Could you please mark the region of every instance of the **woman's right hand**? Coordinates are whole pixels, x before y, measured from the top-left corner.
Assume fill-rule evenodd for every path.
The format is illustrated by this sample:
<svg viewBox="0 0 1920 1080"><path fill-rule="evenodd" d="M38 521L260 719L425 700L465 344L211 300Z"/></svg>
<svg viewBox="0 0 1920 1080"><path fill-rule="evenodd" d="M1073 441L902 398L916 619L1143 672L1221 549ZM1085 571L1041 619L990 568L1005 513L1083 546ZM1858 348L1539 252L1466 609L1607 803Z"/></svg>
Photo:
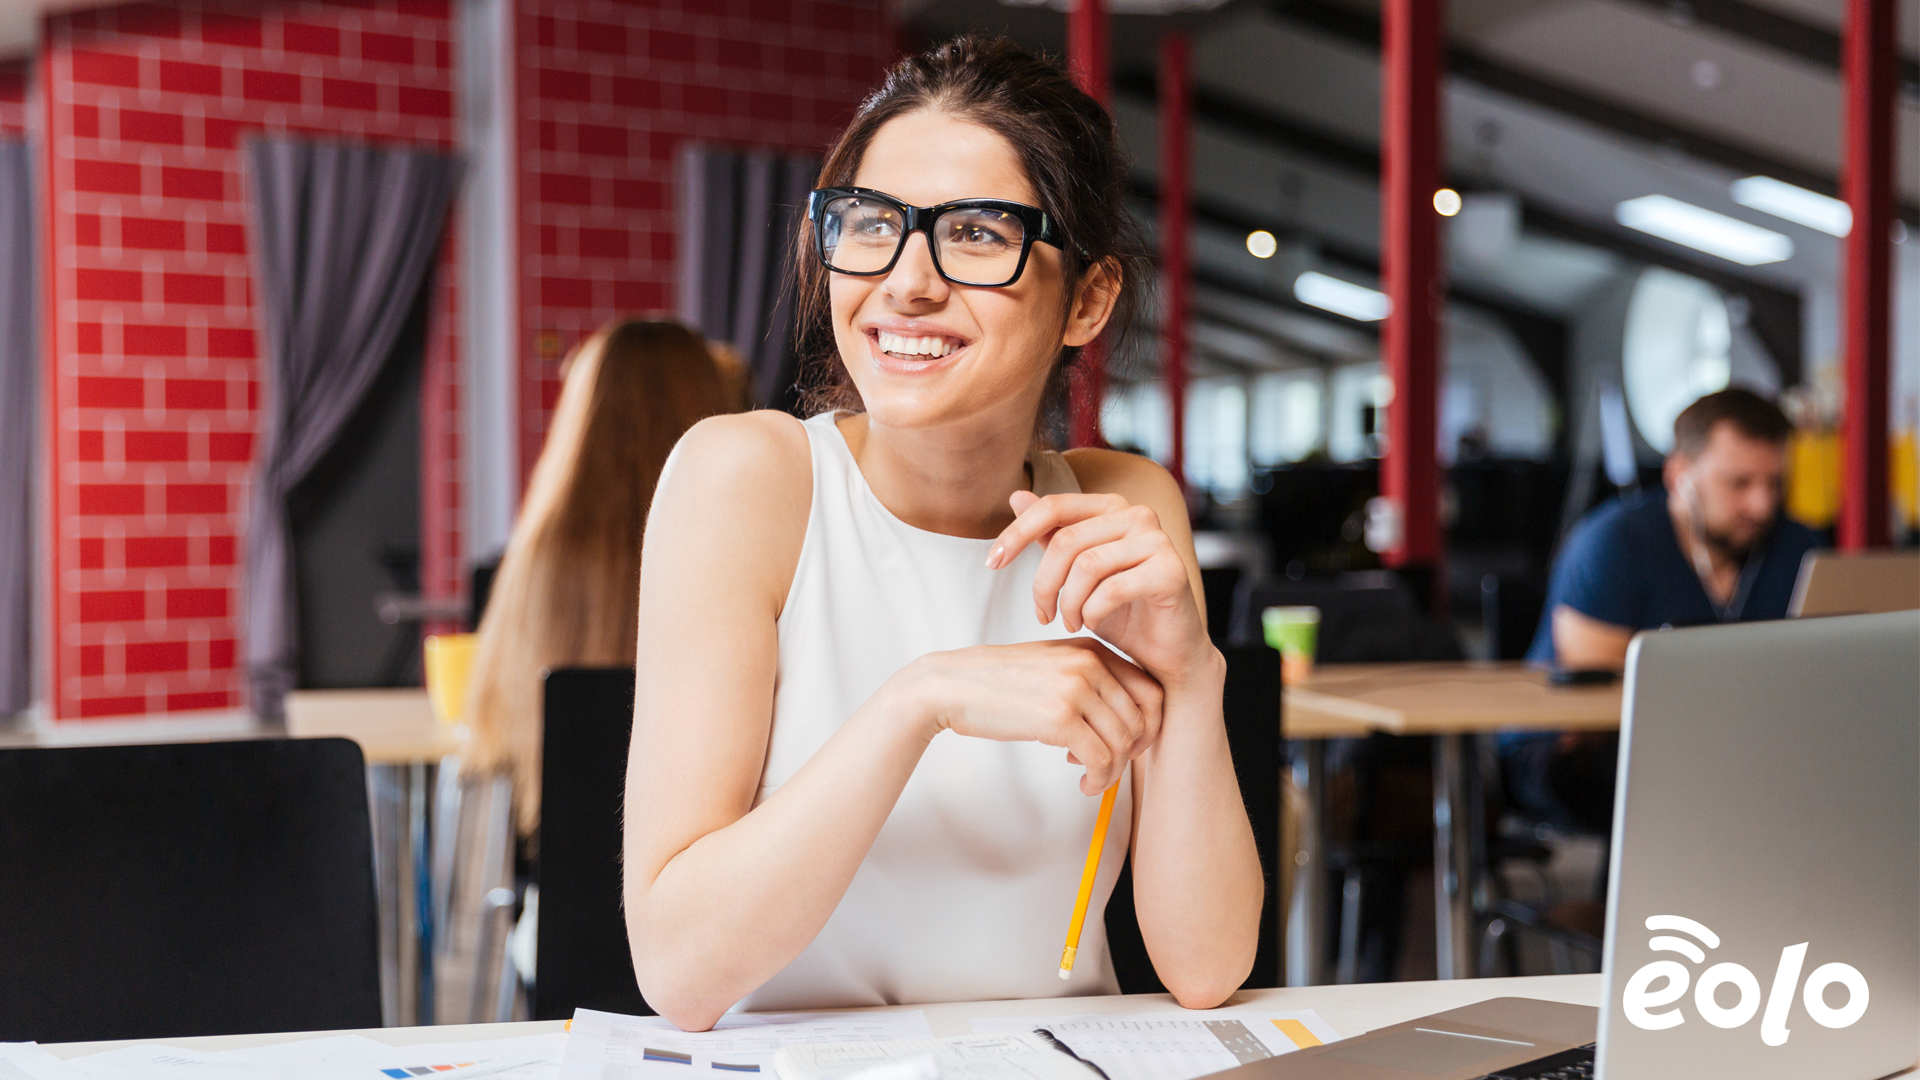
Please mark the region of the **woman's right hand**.
<svg viewBox="0 0 1920 1080"><path fill-rule="evenodd" d="M1098 794L1118 780L1128 762L1154 744L1161 728L1163 692L1157 680L1092 637L1075 637L1011 645L982 645L922 656L895 675L893 687L918 705L911 713L930 725L929 737L943 730L998 741L1032 741L1067 749L1069 760L1087 768L1080 787L1088 795Z"/></svg>

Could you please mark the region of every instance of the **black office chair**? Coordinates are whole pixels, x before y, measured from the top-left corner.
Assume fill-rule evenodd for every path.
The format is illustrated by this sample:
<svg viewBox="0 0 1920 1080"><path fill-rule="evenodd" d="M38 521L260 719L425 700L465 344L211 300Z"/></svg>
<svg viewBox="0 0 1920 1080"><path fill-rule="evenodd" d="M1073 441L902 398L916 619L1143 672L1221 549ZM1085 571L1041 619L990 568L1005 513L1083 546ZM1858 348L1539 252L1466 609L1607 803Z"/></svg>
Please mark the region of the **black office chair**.
<svg viewBox="0 0 1920 1080"><path fill-rule="evenodd" d="M577 1006L632 1015L653 1015L637 987L622 908L622 815L626 767L634 707L635 670L631 667L550 670L545 679L541 822L537 879L540 903L531 1009L534 1020L569 1019Z"/></svg>
<svg viewBox="0 0 1920 1080"><path fill-rule="evenodd" d="M1265 894L1254 966L1244 988L1266 988L1284 985L1281 944L1278 934L1279 886L1279 851L1281 827L1281 688L1279 654L1265 645L1221 648L1228 662L1223 708L1234 768L1253 831L1265 881ZM1105 924L1118 982L1124 993L1166 992L1146 952L1133 903L1131 861L1129 857L1106 909Z"/></svg>
<svg viewBox="0 0 1920 1080"><path fill-rule="evenodd" d="M357 744L343 739L268 739L209 743L0 750L0 1040L74 1041L374 1027L382 1023L373 855L363 757Z"/></svg>
<svg viewBox="0 0 1920 1080"><path fill-rule="evenodd" d="M1242 579L1234 592L1227 641L1235 645L1254 645L1263 641L1262 612L1272 606L1314 605L1322 616L1317 635L1317 660L1324 663L1458 660L1463 657L1458 643L1444 626L1420 611L1411 590L1391 572L1370 571L1345 574L1333 579Z"/></svg>

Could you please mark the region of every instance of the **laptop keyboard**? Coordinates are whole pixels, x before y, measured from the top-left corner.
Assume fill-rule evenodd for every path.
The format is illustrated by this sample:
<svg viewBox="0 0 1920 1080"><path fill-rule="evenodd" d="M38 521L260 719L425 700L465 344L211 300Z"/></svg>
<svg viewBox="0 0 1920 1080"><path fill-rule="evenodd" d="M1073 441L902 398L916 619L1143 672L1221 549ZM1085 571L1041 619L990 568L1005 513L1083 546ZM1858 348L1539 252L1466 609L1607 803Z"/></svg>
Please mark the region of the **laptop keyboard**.
<svg viewBox="0 0 1920 1080"><path fill-rule="evenodd" d="M1595 1044L1587 1045L1518 1065L1505 1068L1481 1078L1481 1080L1591 1080L1595 1075Z"/></svg>

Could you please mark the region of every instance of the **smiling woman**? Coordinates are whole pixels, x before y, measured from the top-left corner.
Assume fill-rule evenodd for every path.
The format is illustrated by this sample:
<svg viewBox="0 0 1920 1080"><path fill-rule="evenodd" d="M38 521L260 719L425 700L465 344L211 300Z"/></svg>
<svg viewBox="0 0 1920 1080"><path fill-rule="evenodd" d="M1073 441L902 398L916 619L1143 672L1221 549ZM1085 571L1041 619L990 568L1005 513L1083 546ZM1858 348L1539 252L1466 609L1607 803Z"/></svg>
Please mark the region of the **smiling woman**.
<svg viewBox="0 0 1920 1080"><path fill-rule="evenodd" d="M961 38L898 65L828 156L802 241L801 324L817 415L803 423L769 412L706 420L681 441L660 480L642 557L636 710L625 816L626 911L638 983L652 1006L684 1028L706 1029L728 1008L785 1009L1116 992L1098 916L1128 854L1142 934L1161 980L1190 1008L1218 1005L1249 973L1257 937L1262 878L1220 716L1224 663L1207 638L1191 535L1178 486L1152 461L1107 451L1050 452L1039 437L1077 352L1130 309L1140 276L1111 119L1055 65L1004 42ZM1059 981L1056 962L1101 792L1117 785L1120 798L1072 980Z"/></svg>

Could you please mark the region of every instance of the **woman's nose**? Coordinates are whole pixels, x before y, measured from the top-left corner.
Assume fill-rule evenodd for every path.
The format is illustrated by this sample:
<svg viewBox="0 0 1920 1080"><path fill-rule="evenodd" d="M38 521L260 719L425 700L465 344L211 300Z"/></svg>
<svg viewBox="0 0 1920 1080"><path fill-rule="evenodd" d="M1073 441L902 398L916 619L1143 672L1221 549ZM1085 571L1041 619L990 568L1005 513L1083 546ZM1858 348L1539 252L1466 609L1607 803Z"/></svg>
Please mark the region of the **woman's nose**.
<svg viewBox="0 0 1920 1080"><path fill-rule="evenodd" d="M947 282L940 275L933 261L928 240L924 233L915 231L907 236L903 249L886 279L883 288L889 299L900 305L911 305L944 300L948 290Z"/></svg>

